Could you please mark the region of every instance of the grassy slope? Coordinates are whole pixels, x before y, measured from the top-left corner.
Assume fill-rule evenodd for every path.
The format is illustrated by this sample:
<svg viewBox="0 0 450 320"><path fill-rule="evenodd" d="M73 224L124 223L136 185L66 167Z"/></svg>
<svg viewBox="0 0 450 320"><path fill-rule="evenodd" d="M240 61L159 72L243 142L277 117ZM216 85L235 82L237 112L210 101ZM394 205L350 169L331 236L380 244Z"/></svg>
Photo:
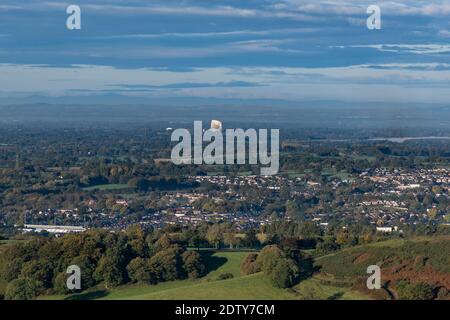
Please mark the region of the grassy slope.
<svg viewBox="0 0 450 320"><path fill-rule="evenodd" d="M335 298L348 299L359 299L364 297L347 289L329 286L322 287L316 279L309 279L304 281L293 290L280 289L272 287L261 273L247 276L240 276L240 263L248 253L242 252L216 252L206 262L216 269L207 274L204 278L195 280L184 280L161 283L157 285L125 285L109 291L101 289L70 296L45 296L40 299L86 299L155 300L170 300L175 299L198 300L222 300L233 299L242 300L251 299L260 300L323 299ZM222 273L232 273L234 278L220 281L216 279ZM218 267L217 262L224 263Z"/></svg>
<svg viewBox="0 0 450 320"><path fill-rule="evenodd" d="M220 265L217 269L210 271L206 276L207 279L216 280L220 274L229 273L233 274L234 277L240 277L240 265L243 260L248 254L248 252L219 252L212 255L213 258L217 259L217 258L221 259L224 264ZM206 259L205 263L211 267L215 263L214 262Z"/></svg>
<svg viewBox="0 0 450 320"><path fill-rule="evenodd" d="M370 265L379 264L382 270L382 280L388 288L383 291L369 292L379 299L388 299L396 296L396 283L403 279L413 283L425 282L437 289L442 286L450 288L450 255L448 255L450 243L450 237L446 236L432 238L420 237L411 240L404 240L398 239L345 249L336 253L317 258L315 264L321 267L321 278L330 277L333 284L337 281L353 281L354 285L363 291L367 291L365 287L366 268Z"/></svg>
<svg viewBox="0 0 450 320"><path fill-rule="evenodd" d="M136 287L123 290L117 290L104 298L108 299L121 299L142 300L155 299L159 300L184 299L191 300L218 299L222 300L233 299L243 300L248 299L268 300L283 299L293 299L296 297L286 290L274 288L265 280L263 274L256 274L248 276L219 281L198 281L189 285L177 286L170 289L170 283L160 287L156 286L144 293L140 293L136 294L136 289L139 291L143 288Z"/></svg>
<svg viewBox="0 0 450 320"><path fill-rule="evenodd" d="M316 277L311 278L301 282L301 283L294 287L294 289L297 293L299 299L310 300L366 300L369 298L367 296L354 290L348 288L325 285L320 282L320 278Z"/></svg>

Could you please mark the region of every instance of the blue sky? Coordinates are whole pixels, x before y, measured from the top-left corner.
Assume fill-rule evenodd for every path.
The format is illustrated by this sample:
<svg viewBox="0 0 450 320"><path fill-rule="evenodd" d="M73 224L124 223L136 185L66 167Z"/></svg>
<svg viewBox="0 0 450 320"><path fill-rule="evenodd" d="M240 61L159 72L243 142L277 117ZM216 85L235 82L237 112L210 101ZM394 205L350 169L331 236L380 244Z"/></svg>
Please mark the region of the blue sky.
<svg viewBox="0 0 450 320"><path fill-rule="evenodd" d="M276 99L294 101L331 100L354 102L426 102L445 103L450 101L450 0L409 1L405 0L390 1L338 0L332 1L310 0L163 0L132 1L114 0L81 0L65 1L1 0L0 5L0 101L14 97L68 97L84 96L118 94L126 96L151 98L184 97L226 99ZM66 9L69 4L80 5L82 13L82 29L70 31L66 27ZM382 12L382 30L370 30L366 29L367 7L372 4L380 5Z"/></svg>

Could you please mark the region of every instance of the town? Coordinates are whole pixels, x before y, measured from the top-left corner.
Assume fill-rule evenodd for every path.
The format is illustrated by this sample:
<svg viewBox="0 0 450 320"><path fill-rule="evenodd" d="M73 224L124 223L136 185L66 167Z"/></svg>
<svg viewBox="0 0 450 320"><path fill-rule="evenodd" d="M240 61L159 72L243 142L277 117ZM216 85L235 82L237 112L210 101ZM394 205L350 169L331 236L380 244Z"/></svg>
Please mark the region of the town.
<svg viewBox="0 0 450 320"><path fill-rule="evenodd" d="M97 168L90 167L91 177L82 176L85 170L80 164L80 160L65 167L48 167L41 173L34 171L14 156L10 161L11 169L2 169L5 175L19 172L25 177L51 177L51 181L27 189L26 195L41 194L41 198L32 206L8 206L6 201L0 216L0 222L5 226L12 223L20 232L43 231L60 234L94 228L104 228L114 230L124 230L129 226L137 223L146 227L160 228L166 225L179 225L186 226L204 223L230 223L239 231L262 227L277 221L311 221L323 229L339 220L342 227L357 223L373 226L378 232L400 233L405 226L449 224L450 171L445 166L438 168L394 166L390 167L376 167L366 159L353 162L362 168L345 169L342 162L337 162L334 155L329 157L336 163L326 168L316 169L317 164L309 163L310 168L299 165L305 169L291 168L292 162L285 160L281 172L274 176L260 176L257 169L250 167L224 175L225 166L208 165L194 167L201 174L192 174L188 165L182 178L175 181L160 177L133 177L130 173L132 169L126 165L105 162L96 164ZM141 160L153 170L161 172L180 169L169 162L154 158L153 163ZM57 190L73 190L72 200L51 207L50 200ZM99 152L85 151L86 159L92 159ZM312 143L307 149L329 148ZM13 190L5 190L5 200L12 196ZM285 150L293 144L284 142ZM4 150L11 150L11 146L4 146ZM161 131L155 135L168 135ZM42 194L44 185L47 190Z"/></svg>

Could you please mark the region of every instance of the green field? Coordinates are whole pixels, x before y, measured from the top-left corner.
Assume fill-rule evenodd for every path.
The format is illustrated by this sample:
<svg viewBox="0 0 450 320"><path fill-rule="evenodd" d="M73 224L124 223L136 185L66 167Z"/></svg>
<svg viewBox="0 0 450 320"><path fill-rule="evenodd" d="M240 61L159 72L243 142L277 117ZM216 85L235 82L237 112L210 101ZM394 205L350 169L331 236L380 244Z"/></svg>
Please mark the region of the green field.
<svg viewBox="0 0 450 320"><path fill-rule="evenodd" d="M134 188L126 184L104 184L102 185L97 185L89 187L84 188L82 189L86 191L99 190L115 190L130 189Z"/></svg>
<svg viewBox="0 0 450 320"><path fill-rule="evenodd" d="M343 180L347 180L351 179L351 175L344 171L340 171L338 172L334 169L330 169L328 170L324 170L320 173L324 176L326 176L336 178ZM307 169L303 170L285 170L281 172L282 175L286 175L290 178L302 178L306 176L308 174L312 174L312 170L310 169Z"/></svg>
<svg viewBox="0 0 450 320"><path fill-rule="evenodd" d="M24 241L22 240L0 240L0 245L4 245L9 244L17 243L21 241Z"/></svg>
<svg viewBox="0 0 450 320"><path fill-rule="evenodd" d="M293 299L296 297L286 290L274 288L265 280L263 274L256 274L248 276L219 281L186 281L177 284L173 283L167 283L155 286L151 288L139 286L118 289L103 298L108 299L155 300L170 300L174 299L199 300L214 299L212 300L245 299L271 300L280 299Z"/></svg>
<svg viewBox="0 0 450 320"><path fill-rule="evenodd" d="M80 294L65 296L44 296L39 299L70 299L76 300L80 299L131 300L172 300L176 299L197 300L244 300L248 299L263 300L322 299L364 299L363 295L353 292L349 289L330 286L322 286L315 278L304 281L292 289L278 289L270 285L262 273L245 276L240 276L240 266L242 259L249 253L245 252L217 252L206 257L206 263L211 270L204 278L193 280L182 280L162 283L155 285L140 284L121 286L111 290L106 290L100 287ZM223 280L217 280L218 276L225 273L232 273L234 278Z"/></svg>
<svg viewBox="0 0 450 320"><path fill-rule="evenodd" d="M305 300L366 300L369 298L363 294L349 288L345 287L339 287L328 285L321 283L320 277L314 277L303 281L297 285L293 288L297 293L299 298Z"/></svg>

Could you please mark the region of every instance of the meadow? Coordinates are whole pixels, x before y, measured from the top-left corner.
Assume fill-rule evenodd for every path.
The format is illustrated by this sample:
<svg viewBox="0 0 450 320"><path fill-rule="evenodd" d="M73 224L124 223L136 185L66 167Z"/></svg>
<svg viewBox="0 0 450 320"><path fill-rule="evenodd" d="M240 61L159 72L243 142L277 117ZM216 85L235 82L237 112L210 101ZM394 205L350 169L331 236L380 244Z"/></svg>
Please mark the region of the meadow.
<svg viewBox="0 0 450 320"><path fill-rule="evenodd" d="M84 188L82 189L86 191L101 190L117 190L128 189L132 189L134 188L126 184L105 184L101 185L97 185Z"/></svg>

